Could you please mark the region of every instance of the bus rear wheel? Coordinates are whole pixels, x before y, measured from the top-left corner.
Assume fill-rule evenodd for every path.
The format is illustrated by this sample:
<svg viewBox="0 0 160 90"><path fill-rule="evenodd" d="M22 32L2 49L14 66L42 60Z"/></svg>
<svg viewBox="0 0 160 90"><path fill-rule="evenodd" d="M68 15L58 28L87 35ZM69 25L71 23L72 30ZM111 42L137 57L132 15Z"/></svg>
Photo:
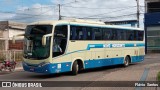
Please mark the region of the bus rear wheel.
<svg viewBox="0 0 160 90"><path fill-rule="evenodd" d="M72 75L77 75L79 70L79 66L77 61L76 60L73 64L72 69Z"/></svg>
<svg viewBox="0 0 160 90"><path fill-rule="evenodd" d="M124 67L130 66L129 65L130 60L129 56L126 56L124 62Z"/></svg>

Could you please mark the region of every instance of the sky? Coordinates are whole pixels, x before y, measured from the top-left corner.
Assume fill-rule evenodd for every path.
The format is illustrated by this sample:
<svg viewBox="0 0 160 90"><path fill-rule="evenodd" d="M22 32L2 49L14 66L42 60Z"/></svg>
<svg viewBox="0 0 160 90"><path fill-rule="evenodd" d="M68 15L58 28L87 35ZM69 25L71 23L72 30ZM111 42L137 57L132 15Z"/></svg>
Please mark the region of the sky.
<svg viewBox="0 0 160 90"><path fill-rule="evenodd" d="M135 20L136 18L136 0L0 0L0 21L8 20L13 21L28 23L44 20L58 20L58 13L59 9L58 8L58 4L62 5L61 6L61 13L62 19L78 18L83 19L87 19L99 21L108 21L127 20ZM140 12L142 13L140 16L140 25L142 29L143 27L143 22L144 4L144 0L140 0Z"/></svg>

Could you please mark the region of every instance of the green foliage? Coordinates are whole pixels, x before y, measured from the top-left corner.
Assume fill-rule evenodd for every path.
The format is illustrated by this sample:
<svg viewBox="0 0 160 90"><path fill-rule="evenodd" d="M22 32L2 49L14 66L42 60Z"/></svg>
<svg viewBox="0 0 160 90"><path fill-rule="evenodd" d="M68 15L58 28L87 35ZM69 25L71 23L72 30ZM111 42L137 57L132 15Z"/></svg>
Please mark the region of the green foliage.
<svg viewBox="0 0 160 90"><path fill-rule="evenodd" d="M158 81L160 81L160 73L159 71L157 75Z"/></svg>

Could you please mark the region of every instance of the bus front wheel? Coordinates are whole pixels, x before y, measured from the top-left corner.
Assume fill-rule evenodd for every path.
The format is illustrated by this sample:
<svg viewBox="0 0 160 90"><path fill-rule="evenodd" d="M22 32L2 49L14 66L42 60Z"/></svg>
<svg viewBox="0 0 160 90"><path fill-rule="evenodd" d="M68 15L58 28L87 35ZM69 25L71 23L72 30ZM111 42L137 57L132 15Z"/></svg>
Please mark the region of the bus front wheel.
<svg viewBox="0 0 160 90"><path fill-rule="evenodd" d="M72 69L72 75L77 75L79 70L78 62L76 60L73 64Z"/></svg>
<svg viewBox="0 0 160 90"><path fill-rule="evenodd" d="M124 67L130 66L129 65L130 60L129 56L126 56L124 62Z"/></svg>

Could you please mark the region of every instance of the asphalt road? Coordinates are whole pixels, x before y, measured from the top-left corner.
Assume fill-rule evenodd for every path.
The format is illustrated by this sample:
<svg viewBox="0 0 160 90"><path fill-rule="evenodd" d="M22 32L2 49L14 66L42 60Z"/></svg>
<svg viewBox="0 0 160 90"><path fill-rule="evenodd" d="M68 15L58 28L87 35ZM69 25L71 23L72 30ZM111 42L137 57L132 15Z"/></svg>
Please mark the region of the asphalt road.
<svg viewBox="0 0 160 90"><path fill-rule="evenodd" d="M22 71L17 71L13 73L0 74L0 81L139 81L141 78L144 72L145 67L146 68L150 68L146 81L155 81L156 79L156 77L155 77L158 71L160 71L160 54L149 54L145 56L145 60L142 62L133 64L128 67L124 68L124 67L120 65L116 66L103 67L103 68L92 69L81 71L78 75L74 76L73 76L69 73L56 74L48 75L34 73ZM55 87L49 88L51 87L45 88L30 88L30 90L40 90L44 89L51 90L59 90L63 89L68 90L87 90L109 90L107 89L116 90L124 90L124 89L128 90L128 89L132 90L136 90L136 88L130 87L113 88L103 87L86 87L91 84L93 83L88 83L88 85L86 85L83 87ZM0 88L0 90L10 90L11 88L4 88ZM13 89L17 90L22 88L12 88ZM151 90L157 89L155 88L151 88ZM150 90L150 88L145 88L145 90L148 89ZM29 88L24 88L22 89L27 89Z"/></svg>

